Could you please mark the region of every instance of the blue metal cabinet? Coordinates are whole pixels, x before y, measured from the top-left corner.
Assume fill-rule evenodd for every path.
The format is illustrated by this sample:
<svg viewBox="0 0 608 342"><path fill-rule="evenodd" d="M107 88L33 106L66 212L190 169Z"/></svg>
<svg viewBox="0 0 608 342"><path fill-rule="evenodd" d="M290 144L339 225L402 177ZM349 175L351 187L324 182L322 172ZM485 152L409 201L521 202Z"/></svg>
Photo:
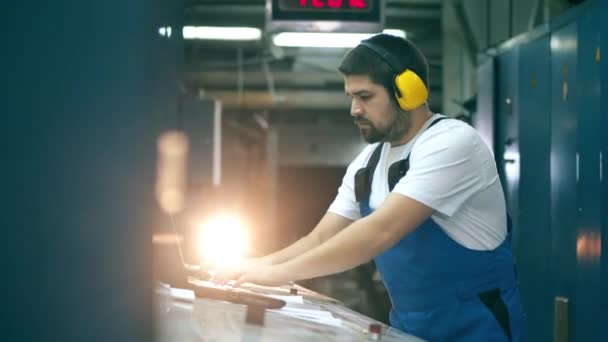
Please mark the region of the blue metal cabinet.
<svg viewBox="0 0 608 342"><path fill-rule="evenodd" d="M553 32L551 38L551 53L552 83L551 87L552 115L550 165L551 192L552 270L554 277L555 295L568 298L571 302L573 297L576 283L576 237L577 215L577 184L579 176L577 146L577 92L577 28L576 23L572 23L560 29Z"/></svg>
<svg viewBox="0 0 608 342"><path fill-rule="evenodd" d="M519 170L518 125L518 114L516 108L518 97L517 87L518 49L514 48L498 57L498 72L495 107L497 116L496 129L495 157L497 162L497 167L505 193L507 202L507 206L516 228L518 225L518 204ZM520 233L515 228L514 235L514 241L519 240L515 237Z"/></svg>
<svg viewBox="0 0 608 342"><path fill-rule="evenodd" d="M576 251L577 269L576 287L572 308L573 314L571 334L574 341L594 341L599 339L600 325L601 320L592 317L601 317L600 313L601 307L597 297L601 290L600 276L601 235L600 224L601 206L600 177L600 75L599 59L600 45L599 11L585 11L577 20L578 28L577 84L580 89L577 93L578 125L578 171L577 175L578 185L578 217L576 231Z"/></svg>
<svg viewBox="0 0 608 342"><path fill-rule="evenodd" d="M551 257L550 200L550 165L551 119L551 77L550 36L546 35L520 47L519 54L520 58L518 88L521 94L518 101L519 123L519 149L520 169L519 204L520 212L517 230L520 232L514 245L514 252L517 258L523 304L528 315L529 341L551 341L552 332L553 308L552 281L550 269Z"/></svg>
<svg viewBox="0 0 608 342"><path fill-rule="evenodd" d="M496 64L493 76L488 76L489 65L484 64L479 67L480 83L494 81L495 88L480 88L478 104L493 102L494 123L493 142L498 168L505 191L508 207L515 221L515 230L513 247L519 271L522 296L527 313L531 341L544 341L565 338L574 341L608 341L608 183L606 175L608 166L608 64L600 57L608 51L608 21L600 17L608 11L608 0L590 0L569 10L543 27L505 43L492 60ZM559 296L568 298L567 305L554 306L553 299Z"/></svg>

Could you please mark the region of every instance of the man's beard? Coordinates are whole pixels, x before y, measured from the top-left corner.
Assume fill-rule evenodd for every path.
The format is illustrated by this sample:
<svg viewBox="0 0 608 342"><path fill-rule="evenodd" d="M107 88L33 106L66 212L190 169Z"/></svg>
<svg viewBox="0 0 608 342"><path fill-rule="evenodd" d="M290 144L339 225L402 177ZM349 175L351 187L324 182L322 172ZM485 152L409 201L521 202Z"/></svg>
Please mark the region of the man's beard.
<svg viewBox="0 0 608 342"><path fill-rule="evenodd" d="M409 112L394 108L393 111L393 122L386 127L381 129L376 127L372 122L365 119L356 119L355 123L359 124L363 123L367 126L364 127L359 126L360 132L363 138L367 143L386 142L394 141L399 139L409 130L411 123L411 117Z"/></svg>

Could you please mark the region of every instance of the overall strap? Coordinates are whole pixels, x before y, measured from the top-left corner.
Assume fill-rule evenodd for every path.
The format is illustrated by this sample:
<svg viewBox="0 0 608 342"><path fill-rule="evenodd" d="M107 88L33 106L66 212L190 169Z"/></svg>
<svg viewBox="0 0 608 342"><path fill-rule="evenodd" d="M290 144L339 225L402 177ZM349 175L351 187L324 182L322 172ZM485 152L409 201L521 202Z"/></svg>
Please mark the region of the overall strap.
<svg viewBox="0 0 608 342"><path fill-rule="evenodd" d="M366 166L358 170L355 175L355 196L357 202L361 202L363 199L368 198L371 192L371 187L374 173L382 152L383 143L380 143L373 152ZM389 189L391 190L398 181L406 174L409 169L409 156L405 159L394 163L389 169ZM435 120L426 128L428 129L440 121L448 118L445 117L441 117ZM391 178L391 170L393 175Z"/></svg>
<svg viewBox="0 0 608 342"><path fill-rule="evenodd" d="M373 175L380 158L383 145L384 144L380 142L372 154L367 164L367 166L358 170L355 175L355 191L356 201L359 202L368 197L369 197L371 190L371 186L373 179Z"/></svg>
<svg viewBox="0 0 608 342"><path fill-rule="evenodd" d="M400 179L404 177L409 170L410 164L409 158L411 153L404 159L394 163L389 167L388 178L389 191L392 191L395 185L398 183ZM442 117L433 121L427 128L428 129L437 123L448 118Z"/></svg>

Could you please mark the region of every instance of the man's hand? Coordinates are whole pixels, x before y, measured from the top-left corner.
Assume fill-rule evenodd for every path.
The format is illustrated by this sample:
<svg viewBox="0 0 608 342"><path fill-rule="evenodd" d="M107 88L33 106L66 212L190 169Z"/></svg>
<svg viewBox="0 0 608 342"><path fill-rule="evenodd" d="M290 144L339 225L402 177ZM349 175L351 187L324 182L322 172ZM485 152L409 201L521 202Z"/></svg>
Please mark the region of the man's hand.
<svg viewBox="0 0 608 342"><path fill-rule="evenodd" d="M254 269L261 267L266 267L271 265L271 262L267 259L262 257L260 258L253 258L245 259L241 261L237 264L232 266L222 266L224 267L211 266L208 272L212 277L211 281L216 283L223 284L227 283L229 280L233 280L237 279L242 275Z"/></svg>
<svg viewBox="0 0 608 342"><path fill-rule="evenodd" d="M254 268L240 275L234 284L235 287L247 282L267 286L278 286L283 285L288 283L292 280L289 276L279 264L274 266L262 266Z"/></svg>

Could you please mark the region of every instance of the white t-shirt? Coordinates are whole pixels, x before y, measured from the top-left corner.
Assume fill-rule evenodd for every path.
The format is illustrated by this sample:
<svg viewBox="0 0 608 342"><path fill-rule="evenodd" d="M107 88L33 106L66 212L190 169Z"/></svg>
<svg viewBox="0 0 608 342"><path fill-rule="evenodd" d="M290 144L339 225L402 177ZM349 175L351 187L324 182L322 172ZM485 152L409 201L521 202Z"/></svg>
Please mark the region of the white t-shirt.
<svg viewBox="0 0 608 342"><path fill-rule="evenodd" d="M370 199L370 207L377 210L389 193L388 180L388 169L394 162L405 159L410 154L410 168L406 175L394 187L393 192L412 198L434 209L431 218L454 240L465 247L475 250L492 250L503 242L507 234L505 201L492 153L480 136L472 127L461 121L452 119L444 120L427 129L431 122L444 115L436 114L425 123L417 135L407 144L391 147L389 143L383 143L382 153L374 174ZM365 167L378 143L367 146L348 167L337 196L327 211L355 220L361 217L354 190L354 174L361 168Z"/></svg>

